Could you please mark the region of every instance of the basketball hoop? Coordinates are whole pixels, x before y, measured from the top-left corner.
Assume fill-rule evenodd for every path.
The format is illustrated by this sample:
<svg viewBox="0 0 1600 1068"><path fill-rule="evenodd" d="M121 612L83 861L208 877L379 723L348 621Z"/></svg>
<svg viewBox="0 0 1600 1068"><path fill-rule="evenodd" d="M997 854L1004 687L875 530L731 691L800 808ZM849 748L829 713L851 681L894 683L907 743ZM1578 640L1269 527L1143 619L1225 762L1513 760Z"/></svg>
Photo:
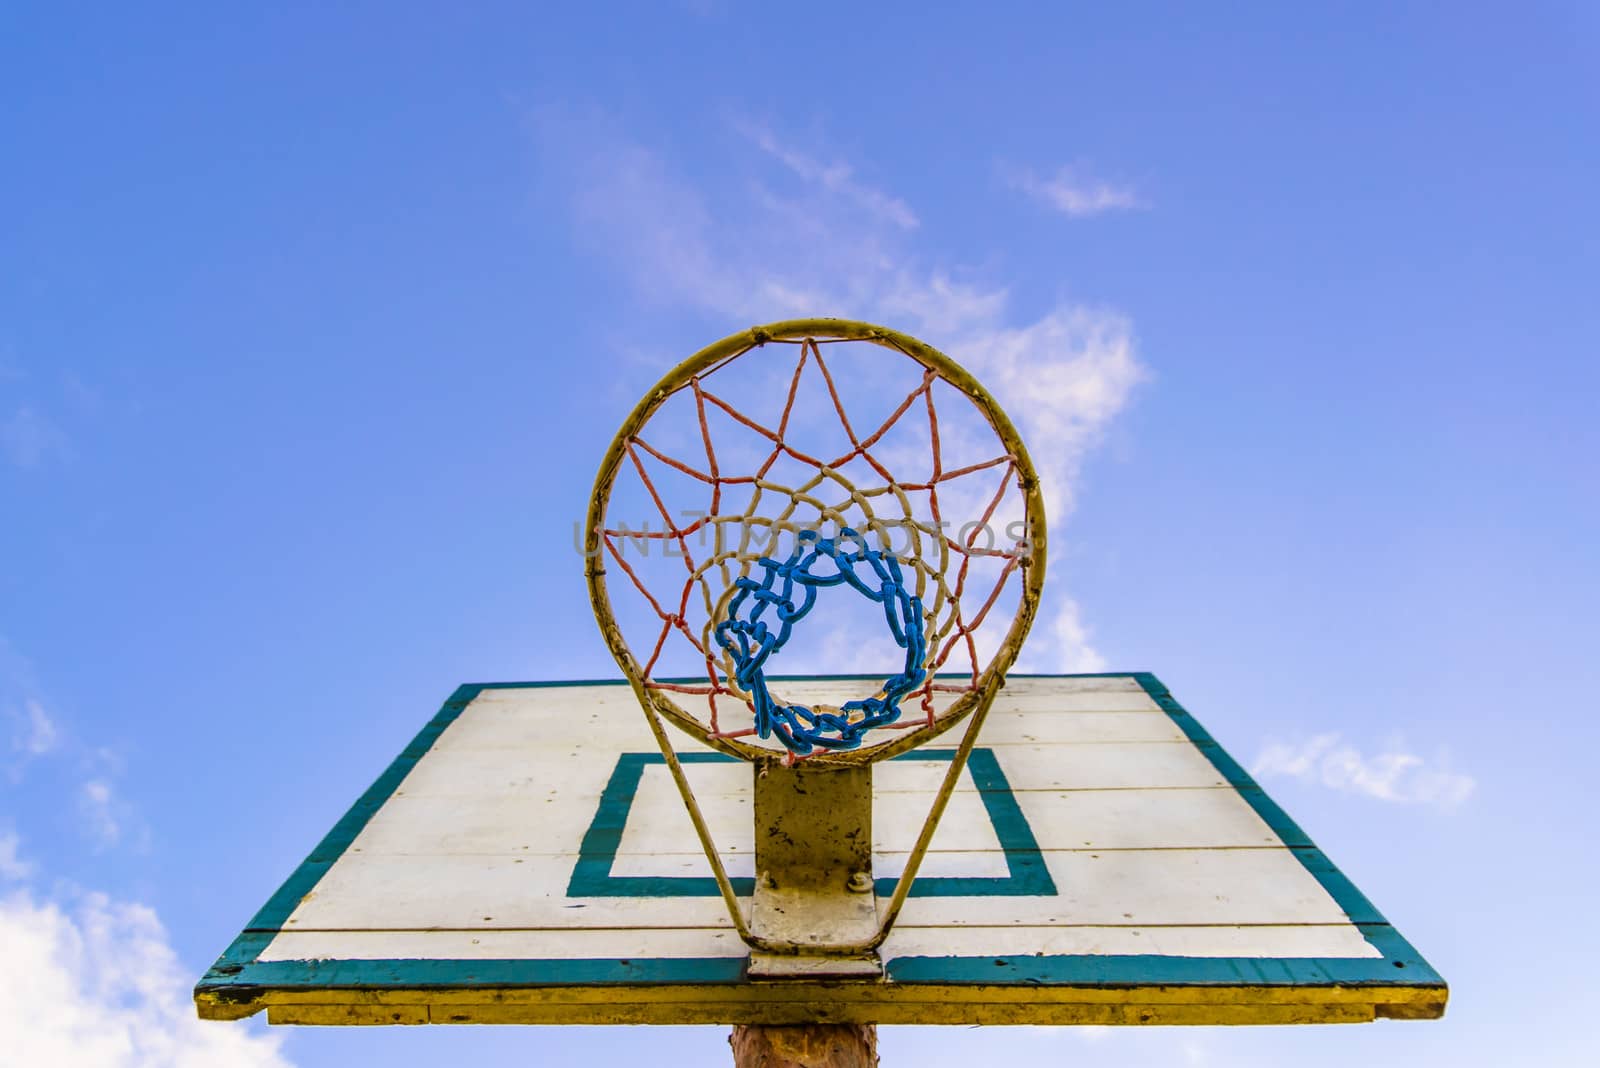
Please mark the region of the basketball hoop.
<svg viewBox="0 0 1600 1068"><path fill-rule="evenodd" d="M753 974L792 954L867 962L892 927L982 723L1031 625L1045 574L1045 519L1037 476L1012 422L971 374L936 349L890 329L844 320L814 319L760 326L719 341L674 367L629 414L601 462L585 529L589 589L599 627L646 714L739 934L754 951ZM871 891L871 764L919 746L966 720L968 725L902 875L881 911ZM664 724L756 766L757 889L747 922ZM853 693L794 693L777 676L792 638L806 628L830 630L841 617L834 599L854 595L875 606L892 651ZM614 603L607 578L620 571L633 598L627 621ZM654 513L635 527L620 505L629 494ZM824 428L836 442L825 451L796 439ZM837 641L855 651L873 646L871 631ZM853 423L851 410L874 407L889 414ZM669 479L693 500L669 500ZM825 664L809 673L838 675L838 664ZM661 550L655 570L646 567L652 546Z"/></svg>

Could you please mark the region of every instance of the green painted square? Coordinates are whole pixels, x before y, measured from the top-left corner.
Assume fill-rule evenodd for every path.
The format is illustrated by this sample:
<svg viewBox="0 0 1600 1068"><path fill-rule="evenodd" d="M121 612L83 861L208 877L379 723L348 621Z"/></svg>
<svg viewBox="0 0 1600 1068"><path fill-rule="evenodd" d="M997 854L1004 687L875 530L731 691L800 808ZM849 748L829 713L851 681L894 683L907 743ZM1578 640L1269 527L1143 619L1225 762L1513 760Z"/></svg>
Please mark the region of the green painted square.
<svg viewBox="0 0 1600 1068"><path fill-rule="evenodd" d="M645 767L666 763L660 753L621 753L584 838L567 890L567 897L719 897L719 891L713 876L620 876L611 874L617 852ZM1058 893L1032 832L992 749L974 748L967 765L1006 860L1008 874L1003 877L919 877L913 884L909 896L1053 896ZM682 764L735 762L734 758L714 751L678 754ZM953 750L916 750L893 759L947 762L953 757ZM731 878L736 895L749 896L754 892L752 877ZM896 878L879 878L874 887L879 895L893 894Z"/></svg>

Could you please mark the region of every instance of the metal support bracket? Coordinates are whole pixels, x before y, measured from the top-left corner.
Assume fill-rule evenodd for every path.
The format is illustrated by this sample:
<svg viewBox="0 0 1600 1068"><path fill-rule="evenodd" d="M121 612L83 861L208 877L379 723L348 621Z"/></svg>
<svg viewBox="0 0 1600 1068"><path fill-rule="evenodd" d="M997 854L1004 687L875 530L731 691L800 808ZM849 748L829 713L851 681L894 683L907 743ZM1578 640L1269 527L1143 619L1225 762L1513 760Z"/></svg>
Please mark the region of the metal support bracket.
<svg viewBox="0 0 1600 1068"><path fill-rule="evenodd" d="M755 764L755 861L757 876L750 917L750 932L768 948L751 954L751 978L876 978L883 973L876 953L837 948L870 944L880 931L872 868L872 765L830 766L772 761Z"/></svg>

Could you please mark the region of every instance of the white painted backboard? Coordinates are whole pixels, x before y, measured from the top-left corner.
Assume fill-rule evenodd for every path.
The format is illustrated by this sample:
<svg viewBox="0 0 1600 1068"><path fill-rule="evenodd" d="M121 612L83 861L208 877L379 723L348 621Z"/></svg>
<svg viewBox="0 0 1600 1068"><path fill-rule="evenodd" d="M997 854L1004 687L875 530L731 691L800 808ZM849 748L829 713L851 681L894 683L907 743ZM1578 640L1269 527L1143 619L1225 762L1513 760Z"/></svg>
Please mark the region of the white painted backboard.
<svg viewBox="0 0 1600 1068"><path fill-rule="evenodd" d="M1011 678L999 695L898 924L883 948L883 981L754 981L745 974L746 949L733 930L692 829L630 688L620 684L464 685L274 896L195 989L202 1016L231 1019L264 1009L278 1023L536 1022L1237 1023L1330 1022L1441 1015L1448 991L1440 977L1150 674ZM932 800L951 749L925 748L874 766L875 875L886 898ZM749 894L752 871L752 767L683 740L685 767L740 894Z"/></svg>

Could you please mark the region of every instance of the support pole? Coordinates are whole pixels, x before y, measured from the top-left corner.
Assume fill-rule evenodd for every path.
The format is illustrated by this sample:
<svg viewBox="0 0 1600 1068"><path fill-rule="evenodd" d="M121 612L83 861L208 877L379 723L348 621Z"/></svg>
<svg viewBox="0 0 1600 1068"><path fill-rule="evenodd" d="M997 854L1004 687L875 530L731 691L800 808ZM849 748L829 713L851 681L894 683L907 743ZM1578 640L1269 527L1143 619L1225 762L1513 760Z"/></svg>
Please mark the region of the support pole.
<svg viewBox="0 0 1600 1068"><path fill-rule="evenodd" d="M802 1026L736 1025L728 1039L734 1056L735 1068L878 1068L876 1024L815 1024Z"/></svg>

